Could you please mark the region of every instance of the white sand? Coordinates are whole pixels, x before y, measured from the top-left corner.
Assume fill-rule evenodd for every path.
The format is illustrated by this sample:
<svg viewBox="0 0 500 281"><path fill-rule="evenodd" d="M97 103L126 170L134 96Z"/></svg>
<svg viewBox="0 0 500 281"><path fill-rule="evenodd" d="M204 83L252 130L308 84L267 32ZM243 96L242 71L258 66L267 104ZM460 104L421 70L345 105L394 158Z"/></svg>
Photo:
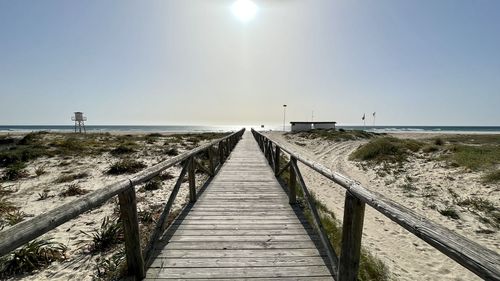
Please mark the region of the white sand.
<svg viewBox="0 0 500 281"><path fill-rule="evenodd" d="M5 197L13 203L30 218L64 204L78 199L78 196L60 197L59 194L70 184L78 184L81 188L92 191L102 188L123 178L129 177L129 175L112 176L105 174L111 164L119 159L106 153L101 156L71 158L63 159L59 157L51 158L41 158L29 163L26 169L29 173L29 177L13 182L2 183L5 188L16 191ZM92 256L85 251L93 238L81 232L91 233L100 227L102 221L106 216L111 216L119 210L117 197L114 197L102 206L86 213L60 226L46 234L41 238L51 238L56 242L62 243L68 247L66 254L68 259L62 263L54 263L45 269L23 277L15 277L10 280L92 280L92 275L97 274L95 267L100 256L99 254ZM163 207L168 198L180 172L180 167L172 167L166 171L175 177L169 180L163 181L162 188L152 191L136 192L139 211L147 211L159 206ZM150 166L169 158L158 151L158 146L142 143L142 149L134 154L134 158ZM66 183L57 184L53 181L61 175L86 171L90 176L86 178ZM187 182L183 183L172 210L180 209L185 202L188 194ZM37 177L34 170L42 165L47 173ZM48 189L49 198L41 201L39 194ZM117 252L120 248L116 248L102 255L107 258ZM187 151L188 147L178 144L176 145L180 153ZM207 178L197 174L197 187ZM137 191L144 185L140 185L136 187ZM207 142L201 142L197 145L201 145ZM66 162L66 166L59 165ZM0 175L4 174L0 168ZM157 142L163 143L161 139Z"/></svg>
<svg viewBox="0 0 500 281"><path fill-rule="evenodd" d="M480 182L478 173L466 172L459 168L445 168L443 163L435 161L427 161L422 158L413 158L404 167L405 173L396 178L390 175L383 177L377 175L375 171L369 169L365 170L358 164L347 159L349 154L365 141L330 142L323 140L306 140L295 136L289 137L277 132L270 132L269 136L309 159L316 161L331 169L358 181L364 186L381 194L478 243L500 253L500 233L482 234L475 231L493 230L492 227L481 222L477 216L467 209L457 206L461 219L454 220L441 215L437 210L453 200L448 188L457 193L460 198L471 196L481 196L497 204L500 200L500 185L486 185ZM373 209L367 206L364 223L363 238L363 246L380 259L388 266L393 278L399 280L481 280L477 276ZM314 192L318 199L334 212L339 220L342 221L345 190L341 187L303 165L299 165L309 189ZM405 174L413 179L412 184L418 189L408 194L399 186L405 182ZM397 134L397 137L429 138L429 134ZM423 195L432 193L436 194L430 198ZM432 204L438 208L432 209Z"/></svg>

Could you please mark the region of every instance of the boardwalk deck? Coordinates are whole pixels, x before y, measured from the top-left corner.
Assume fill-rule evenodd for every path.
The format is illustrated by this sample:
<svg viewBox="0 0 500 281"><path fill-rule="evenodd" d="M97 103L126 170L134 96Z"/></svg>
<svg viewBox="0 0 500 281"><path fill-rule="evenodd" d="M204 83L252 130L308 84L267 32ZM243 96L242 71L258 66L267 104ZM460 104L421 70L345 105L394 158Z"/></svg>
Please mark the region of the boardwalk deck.
<svg viewBox="0 0 500 281"><path fill-rule="evenodd" d="M153 260L146 273L146 280L178 279L205 280L235 280L239 279L266 280L333 280L327 262L326 254L321 247L317 237L300 212L289 205L287 195L275 178L273 173L250 133L247 131L219 172L194 205L177 219L156 246Z"/></svg>

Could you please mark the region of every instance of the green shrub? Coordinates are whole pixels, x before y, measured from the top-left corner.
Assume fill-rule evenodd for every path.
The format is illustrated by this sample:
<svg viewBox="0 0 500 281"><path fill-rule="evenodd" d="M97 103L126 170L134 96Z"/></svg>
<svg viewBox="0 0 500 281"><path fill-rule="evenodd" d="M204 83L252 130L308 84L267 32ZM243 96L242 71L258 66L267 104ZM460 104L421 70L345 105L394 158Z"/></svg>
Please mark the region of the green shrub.
<svg viewBox="0 0 500 281"><path fill-rule="evenodd" d="M169 148L165 150L165 154L169 156L175 156L179 155L179 152L177 148Z"/></svg>
<svg viewBox="0 0 500 281"><path fill-rule="evenodd" d="M10 277L14 275L32 272L32 271L46 267L55 261L62 261L66 259L65 254L67 248L62 244L57 242L53 242L49 240L34 240L29 242L19 249L3 257L0 261L0 275L4 278Z"/></svg>
<svg viewBox="0 0 500 281"><path fill-rule="evenodd" d="M87 172L83 172L81 173L65 175L62 175L56 179L55 178L54 183L61 183L70 182L79 179L81 179L89 177L89 175Z"/></svg>
<svg viewBox="0 0 500 281"><path fill-rule="evenodd" d="M438 138L434 139L434 144L438 146L440 146L444 145L444 140L441 138Z"/></svg>
<svg viewBox="0 0 500 281"><path fill-rule="evenodd" d="M476 170L488 169L500 163L500 146L492 145L452 145L448 150L450 154L442 157L449 162L459 166L468 168L472 170Z"/></svg>
<svg viewBox="0 0 500 281"><path fill-rule="evenodd" d="M500 170L497 170L490 172L483 176L483 181L487 183L496 183L500 182Z"/></svg>
<svg viewBox="0 0 500 281"><path fill-rule="evenodd" d="M453 207L449 206L444 209L438 211L444 216L449 217L453 219L460 219L460 217L458 213Z"/></svg>
<svg viewBox="0 0 500 281"><path fill-rule="evenodd" d="M136 151L132 145L121 145L117 147L110 152L113 156L117 156L129 154L136 152Z"/></svg>
<svg viewBox="0 0 500 281"><path fill-rule="evenodd" d="M161 181L159 176L153 178L147 182L146 183L144 187L145 190L149 191L156 190L160 188L161 188Z"/></svg>
<svg viewBox="0 0 500 281"><path fill-rule="evenodd" d="M103 220L99 229L96 229L90 234L83 232L85 234L92 237L92 242L88 249L91 253L100 252L106 252L114 246L121 243L123 241L124 237L123 238L122 223L117 220L110 219L109 217L105 217Z"/></svg>
<svg viewBox="0 0 500 281"><path fill-rule="evenodd" d="M108 174L116 175L128 173L135 173L141 170L147 166L141 162L134 160L128 159L124 159L113 164L108 171Z"/></svg>
<svg viewBox="0 0 500 281"><path fill-rule="evenodd" d="M25 164L21 163L18 163L8 166L3 177L4 180L13 181L15 181L21 178L27 177L29 175L28 174L24 168L25 168Z"/></svg>
<svg viewBox="0 0 500 281"><path fill-rule="evenodd" d="M420 141L398 139L393 137L384 137L375 139L366 144L361 146L350 155L350 159L356 160L367 161L378 163L386 162L393 163L400 163L406 161L409 155L413 152L417 152L423 145Z"/></svg>
<svg viewBox="0 0 500 281"><path fill-rule="evenodd" d="M75 196L79 195L83 195L89 192L88 190L83 189L76 184L71 184L69 185L68 185L65 191L59 194L59 196L64 197Z"/></svg>

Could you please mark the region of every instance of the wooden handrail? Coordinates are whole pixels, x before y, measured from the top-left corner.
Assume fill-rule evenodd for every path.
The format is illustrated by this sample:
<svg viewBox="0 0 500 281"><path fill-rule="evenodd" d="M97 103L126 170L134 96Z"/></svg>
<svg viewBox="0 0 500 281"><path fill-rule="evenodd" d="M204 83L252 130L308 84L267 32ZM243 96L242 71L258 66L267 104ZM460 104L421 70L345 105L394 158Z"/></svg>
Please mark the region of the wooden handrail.
<svg viewBox="0 0 500 281"><path fill-rule="evenodd" d="M344 226L355 232L362 231L362 223L365 203L384 215L441 252L454 260L484 280L500 280L500 255L495 252L476 243L440 225L430 221L425 217L379 194L364 187L357 182L327 168L321 164L307 159L283 145L252 129L252 133L264 152L265 142L271 142L282 152L288 153L291 159L295 159L315 171L338 184L346 189L346 199L353 202L346 202L345 212L355 211L356 214L347 215L349 221L344 222ZM339 268L339 280L355 280L357 273L357 268L349 268L359 264L359 255L351 254L346 255L342 253L338 263L346 268ZM355 251L361 242L361 233L355 233L349 234L343 233L342 245L346 244L355 248L346 249L342 246L343 251ZM280 174L283 170L278 171L274 172ZM342 261L344 257L348 261Z"/></svg>
<svg viewBox="0 0 500 281"><path fill-rule="evenodd" d="M224 148L225 152L219 151L219 164L220 166L246 130L241 130L180 155L159 163L133 175L128 179L122 180L104 187L40 215L34 217L29 220L21 222L7 229L0 232L0 257L55 228L60 225L92 209L100 206L114 196L119 195L121 210L121 218L128 221L124 223L125 230L126 250L128 266L128 273L141 280L144 276L144 263L140 248L138 236L138 229L137 212L135 200L135 186L151 179L167 169L182 162L187 163L190 176L190 201L196 200L196 189L194 182L195 156L217 145L219 149ZM180 185L180 179L174 189L167 205L165 217L167 216ZM212 157L210 169L215 169ZM185 172L180 174L183 178ZM129 206L133 206L134 211Z"/></svg>

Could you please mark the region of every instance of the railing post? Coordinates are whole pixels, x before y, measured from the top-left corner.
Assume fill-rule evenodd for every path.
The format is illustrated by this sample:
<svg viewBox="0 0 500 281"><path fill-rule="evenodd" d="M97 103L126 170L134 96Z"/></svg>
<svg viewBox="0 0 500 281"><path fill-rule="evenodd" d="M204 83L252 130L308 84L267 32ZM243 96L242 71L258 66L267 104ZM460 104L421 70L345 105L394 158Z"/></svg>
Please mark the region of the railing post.
<svg viewBox="0 0 500 281"><path fill-rule="evenodd" d="M338 273L339 281L356 281L359 267L361 243L363 226L365 203L354 196L348 191L346 191L342 236L341 252L339 262L339 271Z"/></svg>
<svg viewBox="0 0 500 281"><path fill-rule="evenodd" d="M190 202L194 203L197 199L196 192L195 171L195 165L194 156L193 156L187 161L189 161L188 172L189 192Z"/></svg>
<svg viewBox="0 0 500 281"><path fill-rule="evenodd" d="M292 155L290 160L292 163L289 168L289 204L296 204L296 175L295 171L293 167L297 162L297 159L294 157Z"/></svg>
<svg viewBox="0 0 500 281"><path fill-rule="evenodd" d="M275 156L274 168L275 176L277 176L280 168L280 151L281 151L280 147L276 145Z"/></svg>
<svg viewBox="0 0 500 281"><path fill-rule="evenodd" d="M219 158L219 164L221 164L222 165L224 161L224 157L223 146L222 142L223 141L219 142L218 146Z"/></svg>
<svg viewBox="0 0 500 281"><path fill-rule="evenodd" d="M136 280L142 280L145 276L144 260L141 252L139 228L135 190L132 185L130 188L118 194L120 209L120 214L123 227L125 242L125 246L127 265L128 269L127 269L129 277L130 276L134 275Z"/></svg>
<svg viewBox="0 0 500 281"><path fill-rule="evenodd" d="M215 174L215 164L214 162L215 160L213 148L211 145L208 149L209 161L209 170L211 174L211 176L214 176Z"/></svg>

